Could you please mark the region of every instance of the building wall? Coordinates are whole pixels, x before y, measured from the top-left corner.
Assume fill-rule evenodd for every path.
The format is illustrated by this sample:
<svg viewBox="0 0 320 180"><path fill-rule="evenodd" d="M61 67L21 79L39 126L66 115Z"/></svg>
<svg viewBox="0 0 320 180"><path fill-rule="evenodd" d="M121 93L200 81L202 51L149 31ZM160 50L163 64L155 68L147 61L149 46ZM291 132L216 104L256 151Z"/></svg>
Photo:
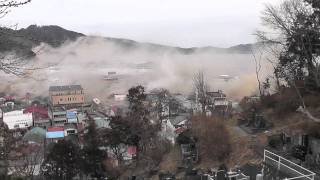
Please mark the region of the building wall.
<svg viewBox="0 0 320 180"><path fill-rule="evenodd" d="M70 94L68 95L52 95L51 97L51 101L54 106L56 105L60 105L77 104L83 104L85 100L84 94Z"/></svg>
<svg viewBox="0 0 320 180"><path fill-rule="evenodd" d="M23 113L23 110L16 110L18 111L13 111L6 113L3 114L3 122L7 124L9 129L16 129L20 128L21 129L30 127L34 124L33 123L32 113Z"/></svg>

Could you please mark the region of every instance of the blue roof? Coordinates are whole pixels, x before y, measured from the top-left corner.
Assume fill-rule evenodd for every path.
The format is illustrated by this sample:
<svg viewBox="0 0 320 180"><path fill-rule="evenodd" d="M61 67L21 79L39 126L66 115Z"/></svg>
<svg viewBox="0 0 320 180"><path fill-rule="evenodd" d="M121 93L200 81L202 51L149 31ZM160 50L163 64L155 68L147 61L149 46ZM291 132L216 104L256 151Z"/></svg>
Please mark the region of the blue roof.
<svg viewBox="0 0 320 180"><path fill-rule="evenodd" d="M77 117L76 112L67 112L66 117L67 115L67 119L76 119Z"/></svg>
<svg viewBox="0 0 320 180"><path fill-rule="evenodd" d="M46 138L50 139L55 138L63 138L64 136L64 131L55 131L53 132L47 132L46 134Z"/></svg>

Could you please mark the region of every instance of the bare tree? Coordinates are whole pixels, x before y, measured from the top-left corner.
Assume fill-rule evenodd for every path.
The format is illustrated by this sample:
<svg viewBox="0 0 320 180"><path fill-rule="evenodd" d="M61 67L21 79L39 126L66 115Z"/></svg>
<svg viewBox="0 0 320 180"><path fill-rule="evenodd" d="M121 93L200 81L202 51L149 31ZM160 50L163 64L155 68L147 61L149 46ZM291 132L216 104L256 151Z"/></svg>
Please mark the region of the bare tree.
<svg viewBox="0 0 320 180"><path fill-rule="evenodd" d="M258 87L260 96L261 96L265 93L262 92L260 76L261 71L262 67L261 65L262 57L263 54L262 53L259 49L256 55L256 53L251 47L251 53L253 57L255 65L255 69L256 77L258 83Z"/></svg>
<svg viewBox="0 0 320 180"><path fill-rule="evenodd" d="M19 148L23 151L27 151L26 150L29 152L23 152L21 157L17 160L13 160L13 166L10 168L13 173L14 176L19 177L23 177L32 180L37 173L39 173L41 163L42 163L44 156L44 150L42 146L40 145L35 145L32 144L25 146Z"/></svg>
<svg viewBox="0 0 320 180"><path fill-rule="evenodd" d="M196 105L198 102L201 106L201 112L204 113L206 112L206 108L208 104L208 99L207 92L209 89L209 87L205 79L205 76L203 71L200 70L194 75L193 80L196 96Z"/></svg>
<svg viewBox="0 0 320 180"><path fill-rule="evenodd" d="M17 0L19 1L15 0L1 0L0 3L0 18L2 18L8 14L10 12L11 8L15 7L19 7L19 6L27 4L28 3L32 1L30 0Z"/></svg>
<svg viewBox="0 0 320 180"><path fill-rule="evenodd" d="M154 93L156 96L155 102L153 109L157 114L159 120L162 122L162 120L169 116L170 116L170 109L169 104L171 96L170 91L166 89L161 88L159 89L155 89L150 93Z"/></svg>

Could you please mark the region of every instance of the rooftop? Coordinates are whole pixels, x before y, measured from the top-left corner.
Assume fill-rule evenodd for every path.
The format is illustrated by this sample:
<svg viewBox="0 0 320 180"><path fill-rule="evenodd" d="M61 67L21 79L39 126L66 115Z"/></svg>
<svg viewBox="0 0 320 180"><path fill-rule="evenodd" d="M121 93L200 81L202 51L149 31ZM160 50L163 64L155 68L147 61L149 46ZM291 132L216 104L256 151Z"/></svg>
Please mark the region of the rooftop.
<svg viewBox="0 0 320 180"><path fill-rule="evenodd" d="M177 116L170 117L169 119L172 125L176 125L186 120L188 120L189 116L188 114L184 113L181 114Z"/></svg>
<svg viewBox="0 0 320 180"><path fill-rule="evenodd" d="M66 86L51 86L49 87L49 91L66 91L79 90L83 90L82 86L80 85L68 85Z"/></svg>
<svg viewBox="0 0 320 180"><path fill-rule="evenodd" d="M207 92L207 95L214 98L219 97L226 97L226 96L222 91L218 90L218 91Z"/></svg>
<svg viewBox="0 0 320 180"><path fill-rule="evenodd" d="M28 141L32 141L40 144L41 142L42 144L46 136L46 131L43 129L39 127L36 127L30 130L24 135L23 140Z"/></svg>

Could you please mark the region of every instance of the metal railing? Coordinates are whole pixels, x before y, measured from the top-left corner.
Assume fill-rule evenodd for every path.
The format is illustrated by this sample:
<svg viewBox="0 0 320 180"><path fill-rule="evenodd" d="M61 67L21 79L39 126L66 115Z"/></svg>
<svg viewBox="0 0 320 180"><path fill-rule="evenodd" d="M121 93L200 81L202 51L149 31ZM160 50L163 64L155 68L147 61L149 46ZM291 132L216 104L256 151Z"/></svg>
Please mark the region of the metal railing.
<svg viewBox="0 0 320 180"><path fill-rule="evenodd" d="M280 156L267 150L264 150L264 163L266 163L268 165L275 166L275 169L276 167L278 171L285 171L282 173L286 174L289 174L290 177L283 178L283 180L314 180L316 174L313 172L299 165Z"/></svg>

